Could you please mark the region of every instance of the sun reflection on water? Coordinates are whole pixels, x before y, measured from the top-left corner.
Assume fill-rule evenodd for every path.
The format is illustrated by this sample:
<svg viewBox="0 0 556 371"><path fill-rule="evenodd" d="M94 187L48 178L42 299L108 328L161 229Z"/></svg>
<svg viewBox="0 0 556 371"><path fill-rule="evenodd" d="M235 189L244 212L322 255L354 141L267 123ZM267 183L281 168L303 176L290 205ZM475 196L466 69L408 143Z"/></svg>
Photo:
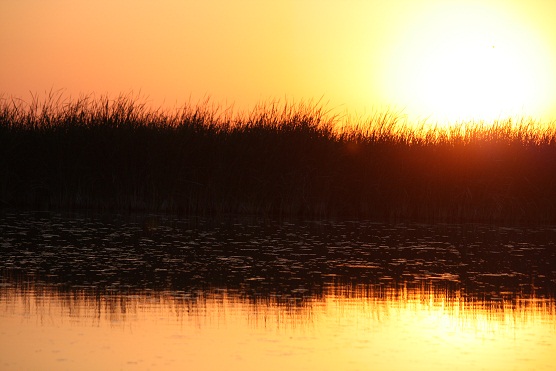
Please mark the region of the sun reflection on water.
<svg viewBox="0 0 556 371"><path fill-rule="evenodd" d="M347 285L329 284L317 295L258 295L235 289L214 289L185 292L166 291L116 292L96 292L88 288L64 290L57 286L4 284L0 289L0 337L2 368L32 368L40 365L42 369L71 368L94 369L181 367L187 365L196 369L260 369L262 364L267 369L369 369L465 369L469 367L493 369L524 368L550 369L556 349L556 308L554 299L503 295L486 299L467 295L463 289L453 289L440 283L424 282L420 284Z"/></svg>

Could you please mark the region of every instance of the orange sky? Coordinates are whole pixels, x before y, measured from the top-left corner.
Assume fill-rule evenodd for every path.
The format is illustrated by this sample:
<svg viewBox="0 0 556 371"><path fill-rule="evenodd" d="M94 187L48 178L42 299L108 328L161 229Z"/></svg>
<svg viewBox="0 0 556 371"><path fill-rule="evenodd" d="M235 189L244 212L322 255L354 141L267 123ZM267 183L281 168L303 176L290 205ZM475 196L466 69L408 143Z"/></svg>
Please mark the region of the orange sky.
<svg viewBox="0 0 556 371"><path fill-rule="evenodd" d="M29 91L40 94L53 89L65 89L66 95L138 93L148 97L153 104L174 107L209 96L214 103L233 104L236 110L251 109L255 104L276 99L294 101L323 99L327 107L359 116L387 107L402 112L411 120L489 119L507 115L525 115L546 120L556 119L556 4L554 0L393 0L389 1L369 0L208 0L198 1L176 0L149 1L137 0L3 0L0 5L0 93L29 99Z"/></svg>

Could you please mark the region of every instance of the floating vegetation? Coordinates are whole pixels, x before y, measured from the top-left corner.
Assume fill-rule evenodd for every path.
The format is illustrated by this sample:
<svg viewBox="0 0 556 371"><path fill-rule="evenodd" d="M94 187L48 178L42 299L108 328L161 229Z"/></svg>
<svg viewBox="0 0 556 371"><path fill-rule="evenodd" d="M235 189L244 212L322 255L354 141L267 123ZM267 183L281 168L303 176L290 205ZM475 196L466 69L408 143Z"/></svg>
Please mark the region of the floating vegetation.
<svg viewBox="0 0 556 371"><path fill-rule="evenodd" d="M407 285L415 287L432 283L457 291L461 290L469 299L490 296L500 297L511 291L513 297L528 298L554 298L556 281L554 240L556 236L556 229L527 227L504 228L494 225L470 224L387 224L365 221L332 221L284 223L279 221L185 219L163 214L159 217L157 229L147 234L142 227L145 216L141 214L132 216L43 213L26 212L5 212L1 217L0 282L30 281L57 284L60 288L83 287L100 290L179 291L212 288L239 290L245 294L319 296L329 285Z"/></svg>

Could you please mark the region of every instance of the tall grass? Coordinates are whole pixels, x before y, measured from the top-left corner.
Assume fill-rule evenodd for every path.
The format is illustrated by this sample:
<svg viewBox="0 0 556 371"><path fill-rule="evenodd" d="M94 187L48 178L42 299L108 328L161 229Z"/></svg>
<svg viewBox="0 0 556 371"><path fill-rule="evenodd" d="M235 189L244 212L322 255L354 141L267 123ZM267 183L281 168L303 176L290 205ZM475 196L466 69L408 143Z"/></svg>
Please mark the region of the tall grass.
<svg viewBox="0 0 556 371"><path fill-rule="evenodd" d="M170 111L153 110L133 96L64 99L58 94L51 94L41 101L36 96L29 102L0 96L0 204L4 207L163 211L190 214L215 215L235 213L296 217L337 217L442 221L476 221L530 223L556 223L556 126L529 120L503 120L491 123L462 123L448 127L410 126L391 111L354 123L328 111L317 103L284 104L268 103L240 116L204 103Z"/></svg>

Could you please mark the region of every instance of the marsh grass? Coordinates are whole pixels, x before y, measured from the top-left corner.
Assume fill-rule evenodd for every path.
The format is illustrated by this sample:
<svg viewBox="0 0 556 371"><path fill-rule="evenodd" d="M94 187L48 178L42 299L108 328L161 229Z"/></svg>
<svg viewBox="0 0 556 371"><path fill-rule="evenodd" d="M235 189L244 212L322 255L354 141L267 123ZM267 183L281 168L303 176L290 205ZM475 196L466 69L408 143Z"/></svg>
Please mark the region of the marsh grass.
<svg viewBox="0 0 556 371"><path fill-rule="evenodd" d="M259 106L247 114L235 114L205 102L172 111L153 110L133 96L65 99L59 94L51 94L41 101L36 96L29 102L0 96L0 202L3 207L27 207L45 209L148 210L200 215L251 214L279 217L341 217L392 220L404 219L448 222L473 221L529 223L552 223L556 221L556 126L525 119L458 124L447 127L428 126L423 123L413 127L401 121L395 113L387 112L362 121L353 121L326 110L318 103L280 104L275 102Z"/></svg>

